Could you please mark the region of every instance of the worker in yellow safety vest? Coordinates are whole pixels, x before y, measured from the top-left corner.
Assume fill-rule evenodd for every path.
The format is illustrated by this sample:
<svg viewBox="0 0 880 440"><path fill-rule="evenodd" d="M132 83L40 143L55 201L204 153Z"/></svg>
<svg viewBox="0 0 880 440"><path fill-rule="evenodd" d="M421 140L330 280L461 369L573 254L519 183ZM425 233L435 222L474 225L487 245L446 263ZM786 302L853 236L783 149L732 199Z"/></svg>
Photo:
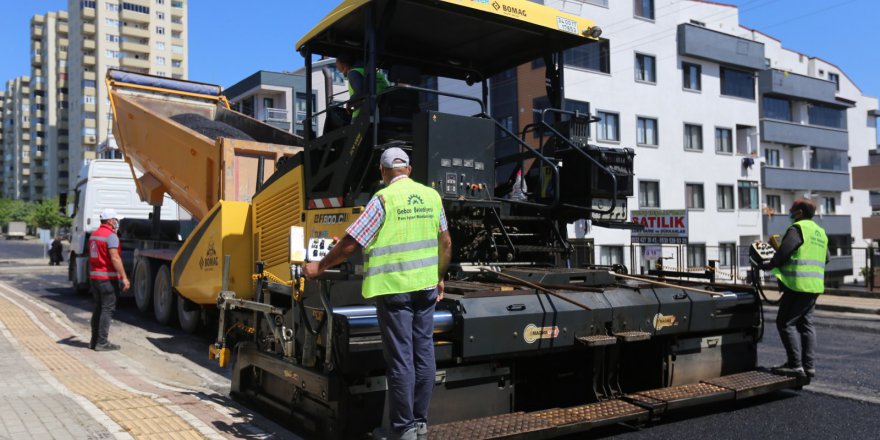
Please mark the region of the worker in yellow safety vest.
<svg viewBox="0 0 880 440"><path fill-rule="evenodd" d="M346 54L342 54L337 57L336 62L337 70L345 76L348 82L348 88L349 98L348 105L351 110L351 119L354 120L359 116L361 106L364 102L368 91L365 83L366 75L364 67L359 63L355 62L353 56ZM380 71L376 70L376 95L390 87L390 84L385 75Z"/></svg>
<svg viewBox="0 0 880 440"><path fill-rule="evenodd" d="M388 389L390 430L376 429L374 438L421 440L427 438L427 413L436 373L433 342L433 317L435 305L443 296L443 278L451 257L451 240L441 199L437 191L408 178L412 170L407 153L396 147L384 151L380 159L380 170L385 187L375 194L356 221L347 228L345 237L319 262L309 262L304 269L306 277L313 278L348 259L353 253L362 248L365 260L362 296L375 301L383 343Z"/></svg>
<svg viewBox="0 0 880 440"><path fill-rule="evenodd" d="M793 203L789 212L793 223L788 229L779 248L770 262L764 265L761 269L770 270L777 277L782 294L777 315L776 324L787 355L787 362L773 370L783 374L814 377L816 373L815 366L815 351L816 337L812 317L818 295L824 292L825 265L829 260L828 239L824 230L812 219L816 211L816 205L808 199L798 199Z"/></svg>

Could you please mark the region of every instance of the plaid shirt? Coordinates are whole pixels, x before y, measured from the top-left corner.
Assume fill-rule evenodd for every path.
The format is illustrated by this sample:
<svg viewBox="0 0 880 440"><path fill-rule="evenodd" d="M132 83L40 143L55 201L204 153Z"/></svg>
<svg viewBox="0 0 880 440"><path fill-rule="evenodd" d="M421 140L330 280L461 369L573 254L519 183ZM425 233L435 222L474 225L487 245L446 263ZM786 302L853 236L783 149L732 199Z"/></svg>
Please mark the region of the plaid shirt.
<svg viewBox="0 0 880 440"><path fill-rule="evenodd" d="M345 231L356 240L362 247L366 248L375 238L384 221L385 212L383 202L375 195L369 202L361 215ZM443 232L448 230L447 220L444 211L441 207L439 232ZM403 175L394 178L389 185L399 180L408 177Z"/></svg>

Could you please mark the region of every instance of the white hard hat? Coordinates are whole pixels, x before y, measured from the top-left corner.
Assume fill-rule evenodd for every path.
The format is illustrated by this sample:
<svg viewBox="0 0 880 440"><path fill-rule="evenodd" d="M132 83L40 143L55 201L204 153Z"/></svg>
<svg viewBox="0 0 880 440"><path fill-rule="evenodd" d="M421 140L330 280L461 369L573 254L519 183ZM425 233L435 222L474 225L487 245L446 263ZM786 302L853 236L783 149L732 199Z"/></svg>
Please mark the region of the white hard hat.
<svg viewBox="0 0 880 440"><path fill-rule="evenodd" d="M100 214L100 219L103 220L115 219L120 220L124 218L123 216L119 215L115 209L109 208L105 208Z"/></svg>

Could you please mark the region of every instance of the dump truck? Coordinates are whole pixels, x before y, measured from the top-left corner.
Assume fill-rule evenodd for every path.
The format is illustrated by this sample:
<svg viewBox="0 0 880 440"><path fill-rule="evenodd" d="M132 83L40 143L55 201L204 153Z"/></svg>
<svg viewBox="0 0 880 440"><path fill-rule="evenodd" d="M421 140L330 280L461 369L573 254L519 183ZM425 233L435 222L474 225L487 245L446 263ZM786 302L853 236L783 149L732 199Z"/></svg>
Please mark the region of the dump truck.
<svg viewBox="0 0 880 440"><path fill-rule="evenodd" d="M230 201L220 196L170 263L172 286L186 301L205 306L216 303L220 313L216 339L208 353L222 365L232 364L231 395L320 438L357 439L386 422L384 365L375 304L362 298L363 255L318 279L304 280L301 266L326 254L380 186L378 159L384 149L394 146L409 151L415 180L434 188L442 198L453 242L453 259L446 277L446 292L434 315L437 372L429 418L431 439L552 438L617 423L641 424L682 408L742 399L804 384L804 379L776 375L758 369L757 350L764 324L760 298L754 287L631 276L622 269L576 263L566 224L585 218L602 227L627 228L627 199L633 195L633 149L603 148L589 144L590 115L565 110L565 50L595 41L602 33L596 22L525 0L346 0L296 43L305 65L306 91L312 91L313 58L362 54L368 91L345 106L359 110L350 124L282 142L254 136L255 141L278 144L282 155L259 173L254 193L246 200ZM213 142L170 120L176 105L237 127L249 119L228 109L216 89L199 89L205 85L147 77L126 81L139 86L127 91L119 72L109 72L117 135L132 163L151 176L143 186L170 193L183 206L186 186L207 181L194 173L210 167L209 188L221 188L232 165L229 160L206 160L204 151L237 141L221 138ZM493 118L487 107L490 77L535 60L544 62L549 107L536 110L536 121L515 133ZM481 88L481 96L462 95L427 87L438 77L461 80ZM468 103L475 109L471 115L446 114L431 106L439 96ZM379 93L374 78L378 69L384 69L392 85ZM129 151L125 144L161 146L154 152ZM173 162L185 172L148 164L155 160ZM306 98L306 120L320 116ZM503 139L516 145L513 150L498 147ZM527 136L540 139L535 147Z"/></svg>

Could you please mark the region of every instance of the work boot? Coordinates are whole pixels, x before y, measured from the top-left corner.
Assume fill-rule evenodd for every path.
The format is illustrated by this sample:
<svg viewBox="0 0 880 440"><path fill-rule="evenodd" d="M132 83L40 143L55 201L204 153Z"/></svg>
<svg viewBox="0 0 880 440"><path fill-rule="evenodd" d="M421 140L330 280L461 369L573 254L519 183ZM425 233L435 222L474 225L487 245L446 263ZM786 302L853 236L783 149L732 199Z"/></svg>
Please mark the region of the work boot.
<svg viewBox="0 0 880 440"><path fill-rule="evenodd" d="M808 377L810 378L814 378L816 374L816 372L815 368L805 368L805 372Z"/></svg>
<svg viewBox="0 0 880 440"><path fill-rule="evenodd" d="M94 350L97 351L115 351L120 349L121 347L119 345L111 343L107 342L109 343L103 344L99 344L95 345Z"/></svg>
<svg viewBox="0 0 880 440"><path fill-rule="evenodd" d="M797 376L801 377L806 376L806 374L803 368L799 366L793 367L787 363L780 366L772 368L771 371L777 374L788 376Z"/></svg>
<svg viewBox="0 0 880 440"><path fill-rule="evenodd" d="M417 434L417 440L427 440L428 436L428 430L427 423L422 422L418 422L417 424L416 422Z"/></svg>

